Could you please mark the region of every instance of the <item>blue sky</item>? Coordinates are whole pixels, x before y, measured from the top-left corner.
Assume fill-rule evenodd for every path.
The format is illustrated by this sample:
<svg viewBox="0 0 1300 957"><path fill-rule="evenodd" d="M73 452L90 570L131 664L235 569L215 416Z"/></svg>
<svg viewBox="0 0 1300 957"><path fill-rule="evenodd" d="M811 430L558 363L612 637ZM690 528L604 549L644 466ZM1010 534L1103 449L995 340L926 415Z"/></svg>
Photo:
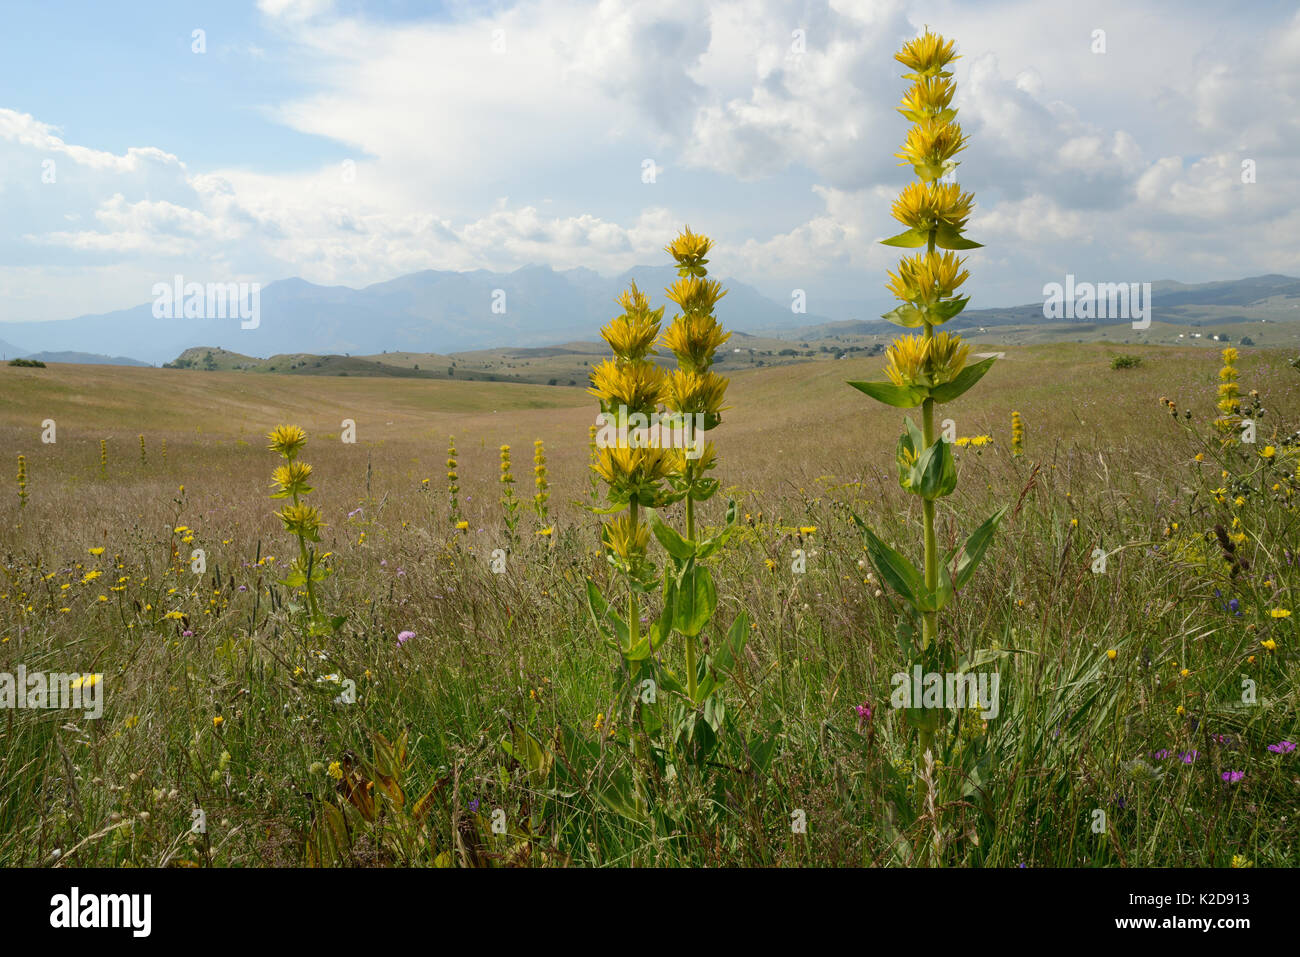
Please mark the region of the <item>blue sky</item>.
<svg viewBox="0 0 1300 957"><path fill-rule="evenodd" d="M752 283L778 300L803 287L815 314L819 299L886 303L881 280L895 256L876 241L894 231L888 204L908 178L892 157L907 124L892 110L905 85L890 54L925 23L957 40L960 119L971 140L957 176L979 203L970 234L987 245L969 260L976 305L1030 302L1067 272L1098 281L1202 280L1300 270L1300 190L1294 158L1300 148L1300 17L1294 3L1253 3L1247 9L1169 2L987 2L685 2L380 3L357 0L233 0L198 3L9 3L0 43L0 321L57 319L144 303L154 282L180 272L198 281L267 281L288 276L357 287L423 268L508 270L532 262L610 272L664 259L660 249L685 222L717 238L716 272ZM1241 183L1242 161L1256 162L1256 183ZM1105 30L1106 52L1093 52L1095 29ZM205 52L193 52L193 30L204 30ZM654 163L654 183L641 181L645 162Z"/></svg>

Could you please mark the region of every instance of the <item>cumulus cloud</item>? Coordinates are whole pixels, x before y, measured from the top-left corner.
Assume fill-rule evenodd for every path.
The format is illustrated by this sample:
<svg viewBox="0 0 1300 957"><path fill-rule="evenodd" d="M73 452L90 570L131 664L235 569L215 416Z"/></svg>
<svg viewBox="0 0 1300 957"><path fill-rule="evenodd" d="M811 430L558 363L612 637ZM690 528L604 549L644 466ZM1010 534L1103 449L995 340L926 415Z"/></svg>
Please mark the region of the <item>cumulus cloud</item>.
<svg viewBox="0 0 1300 957"><path fill-rule="evenodd" d="M362 285L418 269L509 269L533 262L611 272L661 259L663 242L686 220L718 236L717 268L750 281L818 276L850 289L869 271L871 289L895 253L877 244L891 229L889 202L910 175L892 156L907 124L893 109L904 85L891 53L924 22L939 23L960 42L958 107L970 143L958 175L979 201L971 233L988 248L972 253L983 295L1016 301L1044 269L1068 262L1138 267L1158 278L1295 270L1300 242L1300 188L1290 170L1300 135L1300 12L1263 24L1209 8L1188 19L1170 1L1103 2L1086 10L1016 2L981 5L978 11L936 0L923 11L910 0L821 0L795 8L778 0L726 0L703 7L688 0L530 0L507 7L452 4L442 21L372 20L324 0L259 0L265 55L291 64L297 92L270 96L263 110L280 123L345 152L286 171L212 166L201 154L178 156L147 144L115 152L72 142L42 118L0 108L0 154L8 229L0 233L2 318L49 318L143 302L139 289L176 269L234 280L299 275L317 282ZM756 183L784 201L761 210L741 206L727 185ZM1092 54L1089 37L1099 22L1107 29L1108 52ZM659 186L641 184L642 163L649 156ZM1240 180L1245 160L1256 163L1257 183Z"/></svg>

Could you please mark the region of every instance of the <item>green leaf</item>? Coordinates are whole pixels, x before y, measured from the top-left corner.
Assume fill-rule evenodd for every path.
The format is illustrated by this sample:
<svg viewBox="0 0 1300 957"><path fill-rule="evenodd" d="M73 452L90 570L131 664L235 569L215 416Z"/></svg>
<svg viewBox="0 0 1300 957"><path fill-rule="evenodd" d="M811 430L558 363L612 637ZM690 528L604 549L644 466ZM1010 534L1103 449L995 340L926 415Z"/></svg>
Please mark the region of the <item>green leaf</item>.
<svg viewBox="0 0 1300 957"><path fill-rule="evenodd" d="M942 610L951 599L954 593L953 582L946 564L940 564L938 570L938 589L933 592L927 592L922 601L922 610L937 612Z"/></svg>
<svg viewBox="0 0 1300 957"><path fill-rule="evenodd" d="M909 303L905 303L882 315L882 318L904 328L919 328L925 323L925 316L917 307Z"/></svg>
<svg viewBox="0 0 1300 957"><path fill-rule="evenodd" d="M970 296L946 300L941 300L929 308L932 324L937 325L944 323L961 313L969 301Z"/></svg>
<svg viewBox="0 0 1300 957"><path fill-rule="evenodd" d="M748 615L742 611L733 622L724 641L720 642L713 655L713 665L722 675L729 675L739 661L748 638L750 630Z"/></svg>
<svg viewBox="0 0 1300 957"><path fill-rule="evenodd" d="M696 552L697 559L702 559L707 557L725 544L735 531L738 511L735 499L729 499L726 515L726 523L723 528L718 534L699 543Z"/></svg>
<svg viewBox="0 0 1300 957"><path fill-rule="evenodd" d="M959 590L969 581L976 567L982 559L1000 521L1007 511L1007 506L999 509L970 535L963 548L961 557L956 566L953 576L954 587Z"/></svg>
<svg viewBox="0 0 1300 957"><path fill-rule="evenodd" d="M905 416L905 431L900 437L896 447L896 461L900 486L907 491L915 491L914 475L920 448L924 447L923 435L910 418Z"/></svg>
<svg viewBox="0 0 1300 957"><path fill-rule="evenodd" d="M291 588L304 586L307 582L307 577L303 571L294 563L284 579L278 580L278 583Z"/></svg>
<svg viewBox="0 0 1300 957"><path fill-rule="evenodd" d="M647 636L652 651L657 650L672 633L675 596L675 583L668 574L664 594L664 603L660 616L651 625Z"/></svg>
<svg viewBox="0 0 1300 957"><path fill-rule="evenodd" d="M952 250L964 250L978 248L982 248L982 244L966 239L951 223L940 223L935 234L936 246L943 249Z"/></svg>
<svg viewBox="0 0 1300 957"><path fill-rule="evenodd" d="M900 408L913 408L919 406L926 396L926 390L920 388L899 386L886 382L869 382L849 381L849 385L885 404Z"/></svg>
<svg viewBox="0 0 1300 957"><path fill-rule="evenodd" d="M868 555L883 580L911 604L919 609L922 598L928 593L922 575L910 561L878 537L869 527L865 531Z"/></svg>
<svg viewBox="0 0 1300 957"><path fill-rule="evenodd" d="M952 381L930 389L929 394L936 402L945 403L957 398L974 385L981 379L995 361L997 357L990 357L978 363L965 367Z"/></svg>
<svg viewBox="0 0 1300 957"><path fill-rule="evenodd" d="M897 247L912 248L923 246L928 242L928 234L914 229L910 229L882 241L881 244Z"/></svg>
<svg viewBox="0 0 1300 957"><path fill-rule="evenodd" d="M597 628L606 638L617 639L620 649L628 649L630 637L627 624L611 610L592 579L586 581L587 589L588 607Z"/></svg>
<svg viewBox="0 0 1300 957"><path fill-rule="evenodd" d="M653 515L651 522L652 531L667 552L675 558L684 561L695 555L696 549L695 544L687 540L677 532L662 522L657 515Z"/></svg>
<svg viewBox="0 0 1300 957"><path fill-rule="evenodd" d="M922 453L916 467L913 482L913 490L918 491L923 498L930 501L951 494L955 488L957 479L954 459L948 442L940 438Z"/></svg>
<svg viewBox="0 0 1300 957"><path fill-rule="evenodd" d="M688 562L678 583L675 600L674 615L674 628L688 637L695 637L709 620L716 606L717 599L716 590L708 568Z"/></svg>

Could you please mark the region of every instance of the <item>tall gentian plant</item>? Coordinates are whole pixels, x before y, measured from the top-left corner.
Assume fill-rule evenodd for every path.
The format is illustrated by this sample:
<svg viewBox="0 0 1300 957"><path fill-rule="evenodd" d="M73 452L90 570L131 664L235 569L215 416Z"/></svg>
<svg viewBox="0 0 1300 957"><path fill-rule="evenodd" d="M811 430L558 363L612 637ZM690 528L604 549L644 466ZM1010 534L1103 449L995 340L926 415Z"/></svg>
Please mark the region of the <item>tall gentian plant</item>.
<svg viewBox="0 0 1300 957"><path fill-rule="evenodd" d="M956 485L955 462L948 443L935 433L935 406L959 398L990 369L993 358L967 366L968 347L958 335L934 330L961 312L970 298L956 293L969 274L955 252L980 246L963 235L974 197L949 180L958 164L953 157L967 145L951 104L956 87L946 66L954 59L954 43L928 31L906 44L894 57L910 71L903 78L913 81L898 111L913 124L897 157L912 168L918 180L906 186L892 207L893 216L907 228L883 244L926 251L902 258L887 287L901 304L883 318L918 333L898 337L887 350L887 381L849 383L881 403L904 409L921 408L921 427L908 416L895 453L901 487L922 499L924 537L922 570L864 525L868 552L882 579L901 595L911 611L899 630L900 645L910 665L925 663L928 671L951 658L951 644L941 641L938 615L956 590L967 584L1005 510L999 510L974 532L963 546L939 559L934 521L937 500L952 493ZM909 720L919 728L922 755L930 748L941 714L910 701Z"/></svg>

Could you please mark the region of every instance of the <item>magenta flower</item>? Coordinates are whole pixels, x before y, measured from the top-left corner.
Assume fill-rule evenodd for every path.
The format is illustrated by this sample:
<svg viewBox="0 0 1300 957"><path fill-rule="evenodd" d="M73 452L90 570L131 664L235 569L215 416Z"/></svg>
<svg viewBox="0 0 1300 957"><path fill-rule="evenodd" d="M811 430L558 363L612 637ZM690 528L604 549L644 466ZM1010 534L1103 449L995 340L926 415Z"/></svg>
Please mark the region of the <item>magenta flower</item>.
<svg viewBox="0 0 1300 957"><path fill-rule="evenodd" d="M1200 752L1193 749L1192 751L1180 752L1178 756L1183 763L1189 765L1193 763L1196 759L1200 757Z"/></svg>
<svg viewBox="0 0 1300 957"><path fill-rule="evenodd" d="M872 710L869 703L865 703L855 706L855 710L858 716L860 727L872 718Z"/></svg>
<svg viewBox="0 0 1300 957"><path fill-rule="evenodd" d="M415 633L409 630L405 630L400 632L397 639L397 644L400 649L408 640L415 637Z"/></svg>
<svg viewBox="0 0 1300 957"><path fill-rule="evenodd" d="M1275 753L1282 754L1293 752L1296 746L1293 742L1284 740L1274 744L1268 745L1268 750Z"/></svg>
<svg viewBox="0 0 1300 957"><path fill-rule="evenodd" d="M1244 778L1245 772L1243 771L1225 771L1221 776L1224 781L1230 784L1235 784Z"/></svg>
<svg viewBox="0 0 1300 957"><path fill-rule="evenodd" d="M190 630L185 630L181 633L183 637L193 637L193 632Z"/></svg>

